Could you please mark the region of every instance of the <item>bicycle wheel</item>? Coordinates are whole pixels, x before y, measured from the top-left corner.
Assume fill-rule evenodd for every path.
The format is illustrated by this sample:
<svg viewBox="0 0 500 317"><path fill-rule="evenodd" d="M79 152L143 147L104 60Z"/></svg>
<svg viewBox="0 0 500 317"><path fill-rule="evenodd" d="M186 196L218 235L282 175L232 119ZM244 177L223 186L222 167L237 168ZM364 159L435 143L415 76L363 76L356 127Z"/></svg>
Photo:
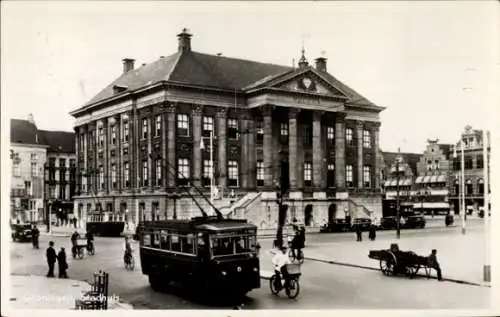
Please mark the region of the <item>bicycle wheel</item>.
<svg viewBox="0 0 500 317"><path fill-rule="evenodd" d="M287 288L286 287L286 292L287 296L291 299L293 299L297 297L300 291L300 285L298 281L299 280L293 279L292 280L291 279Z"/></svg>
<svg viewBox="0 0 500 317"><path fill-rule="evenodd" d="M273 295L277 295L279 293L279 289L276 288L277 278L278 277L274 274L270 279L269 281L270 285L271 292Z"/></svg>

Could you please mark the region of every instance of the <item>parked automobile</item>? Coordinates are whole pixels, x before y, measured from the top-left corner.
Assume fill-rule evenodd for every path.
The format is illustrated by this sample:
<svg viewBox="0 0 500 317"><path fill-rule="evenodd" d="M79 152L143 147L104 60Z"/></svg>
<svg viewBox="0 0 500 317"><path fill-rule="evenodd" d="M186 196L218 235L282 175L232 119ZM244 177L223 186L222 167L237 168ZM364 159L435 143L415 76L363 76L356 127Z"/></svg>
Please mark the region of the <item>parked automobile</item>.
<svg viewBox="0 0 500 317"><path fill-rule="evenodd" d="M370 227L372 223L371 219L369 218L354 218L352 223L351 230L352 231L354 231L356 227L356 226L360 226L362 230L368 230Z"/></svg>
<svg viewBox="0 0 500 317"><path fill-rule="evenodd" d="M424 228L426 224L425 218L423 216L419 215L414 215L416 216L411 216L407 217L407 218L404 225L405 228Z"/></svg>
<svg viewBox="0 0 500 317"><path fill-rule="evenodd" d="M349 224L345 219L336 219L326 224L320 228L320 232L324 233L337 232L346 232L350 231Z"/></svg>
<svg viewBox="0 0 500 317"><path fill-rule="evenodd" d="M384 230L388 230L397 228L397 224L396 217L392 216L388 216L390 217L383 217L381 220L380 224L379 229Z"/></svg>
<svg viewBox="0 0 500 317"><path fill-rule="evenodd" d="M24 242L31 241L32 237L31 229L31 225L29 224L13 224L12 227L12 238L14 242L18 241L20 242Z"/></svg>

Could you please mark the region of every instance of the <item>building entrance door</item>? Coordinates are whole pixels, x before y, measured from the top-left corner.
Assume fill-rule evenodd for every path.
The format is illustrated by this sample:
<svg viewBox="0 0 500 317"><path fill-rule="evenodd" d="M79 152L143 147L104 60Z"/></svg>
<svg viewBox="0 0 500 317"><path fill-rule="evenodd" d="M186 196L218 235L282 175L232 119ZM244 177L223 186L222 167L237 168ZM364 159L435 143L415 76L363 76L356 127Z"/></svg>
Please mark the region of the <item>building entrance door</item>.
<svg viewBox="0 0 500 317"><path fill-rule="evenodd" d="M332 204L329 206L328 213L328 221L329 223L334 221L337 217L337 208L336 204Z"/></svg>
<svg viewBox="0 0 500 317"><path fill-rule="evenodd" d="M285 191L289 189L290 188L289 171L289 164L288 160L284 159L281 160L280 186L283 191Z"/></svg>

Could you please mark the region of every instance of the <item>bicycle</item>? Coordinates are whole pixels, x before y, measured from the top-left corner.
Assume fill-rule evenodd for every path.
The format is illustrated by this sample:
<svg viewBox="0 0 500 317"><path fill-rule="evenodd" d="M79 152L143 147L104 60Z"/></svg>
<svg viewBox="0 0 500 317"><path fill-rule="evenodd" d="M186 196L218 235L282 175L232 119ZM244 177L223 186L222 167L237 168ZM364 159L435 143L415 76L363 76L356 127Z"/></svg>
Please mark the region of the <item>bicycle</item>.
<svg viewBox="0 0 500 317"><path fill-rule="evenodd" d="M299 264L303 264L304 262L304 254L302 250L302 249L295 250L295 254L293 251L294 250L290 248L289 251L289 258L291 262L298 262Z"/></svg>
<svg viewBox="0 0 500 317"><path fill-rule="evenodd" d="M93 242L89 241L89 243L87 245L87 254L90 255L94 255L95 253L95 248Z"/></svg>
<svg viewBox="0 0 500 317"><path fill-rule="evenodd" d="M276 273L271 276L270 283L270 287L272 295L277 295L284 288L287 296L291 299L295 299L299 295L300 291L299 277L301 276L299 264L288 264L286 265L289 278L289 282L286 288L284 287L283 282L282 273L279 277Z"/></svg>
<svg viewBox="0 0 500 317"><path fill-rule="evenodd" d="M135 266L135 260L133 255L131 254L127 254L129 255L124 255L124 263L126 270L134 270Z"/></svg>

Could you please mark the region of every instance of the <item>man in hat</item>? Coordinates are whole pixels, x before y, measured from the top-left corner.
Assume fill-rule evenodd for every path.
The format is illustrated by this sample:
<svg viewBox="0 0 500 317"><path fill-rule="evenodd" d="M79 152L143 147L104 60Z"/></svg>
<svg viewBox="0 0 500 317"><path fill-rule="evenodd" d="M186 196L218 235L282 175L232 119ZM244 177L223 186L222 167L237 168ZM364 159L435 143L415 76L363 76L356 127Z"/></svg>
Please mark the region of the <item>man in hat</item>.
<svg viewBox="0 0 500 317"><path fill-rule="evenodd" d="M286 269L286 264L290 264L290 260L288 255L287 254L287 248L288 247L284 246L281 248L281 252L279 251L278 250L272 260L273 265L274 267L275 273L279 278L281 273L283 278L285 281L284 287L286 288L288 286L289 282L289 278L288 273ZM277 282L279 282L278 289L281 289L281 279L277 278Z"/></svg>
<svg viewBox="0 0 500 317"><path fill-rule="evenodd" d="M54 266L57 258L56 253L56 252L53 247L55 242L51 241L49 242L49 246L46 251L46 255L47 261L49 268L49 270L46 276L49 277L54 277Z"/></svg>

